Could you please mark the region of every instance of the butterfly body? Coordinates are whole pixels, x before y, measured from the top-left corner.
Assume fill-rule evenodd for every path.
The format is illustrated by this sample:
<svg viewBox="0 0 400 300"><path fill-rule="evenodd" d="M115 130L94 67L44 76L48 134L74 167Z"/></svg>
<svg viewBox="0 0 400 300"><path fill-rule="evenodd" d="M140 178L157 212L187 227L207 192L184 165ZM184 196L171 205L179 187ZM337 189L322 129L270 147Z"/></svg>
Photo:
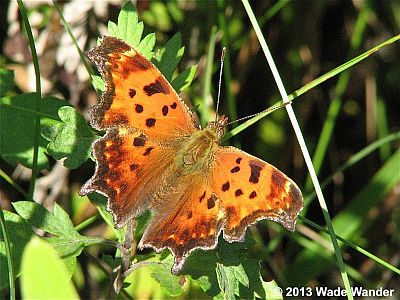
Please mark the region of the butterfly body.
<svg viewBox="0 0 400 300"><path fill-rule="evenodd" d="M90 51L87 56L98 68L107 87L99 104L90 110L92 127L107 131L103 137L94 142L93 153L96 160L95 174L82 188L80 194L98 192L108 197L107 209L112 213L116 227L120 228L147 210L151 210L152 216L139 244L139 248L150 247L158 251L169 247L175 258L173 272L178 273L182 268L188 254L196 249L211 249L216 247L218 236L222 232L225 239L230 242L243 240L247 227L261 219L273 220L293 231L297 216L303 205L302 193L293 181L273 166L245 152L233 147L224 147L219 144L228 118L222 116L201 130L195 123L189 110L158 69L134 49L121 40L111 37L104 37L101 44Z"/></svg>
<svg viewBox="0 0 400 300"><path fill-rule="evenodd" d="M201 130L196 131L186 139L183 139L179 144L176 151L175 162L178 169L184 169L184 174L189 175L200 172L204 172L210 168L216 151L220 145L220 140L223 134L223 128L225 125L227 120L224 116L217 121L210 122L208 126Z"/></svg>

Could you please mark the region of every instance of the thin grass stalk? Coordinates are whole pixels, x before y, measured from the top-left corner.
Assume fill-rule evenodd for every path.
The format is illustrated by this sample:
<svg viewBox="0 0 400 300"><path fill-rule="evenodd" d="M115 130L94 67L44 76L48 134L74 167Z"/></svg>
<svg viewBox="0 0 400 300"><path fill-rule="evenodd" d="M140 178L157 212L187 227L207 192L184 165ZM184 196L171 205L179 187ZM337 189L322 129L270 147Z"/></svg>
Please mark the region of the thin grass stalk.
<svg viewBox="0 0 400 300"><path fill-rule="evenodd" d="M210 104L211 86L213 70L213 64L214 60L215 48L217 28L214 26L211 30L208 47L207 54L207 60L205 69L205 73L203 85L202 105L199 108L201 121L202 125L208 123L211 119Z"/></svg>
<svg viewBox="0 0 400 300"><path fill-rule="evenodd" d="M227 99L227 104L229 119L232 120L236 120L238 117L237 111L236 100L231 88L232 76L230 58L229 44L230 46L229 37L229 31L226 23L225 8L225 0L220 0L217 2L218 8L218 20L219 28L221 28L223 34L221 40L222 44L227 50L225 54L224 75L224 80L225 92ZM233 123L232 126L236 128L236 123Z"/></svg>
<svg viewBox="0 0 400 300"><path fill-rule="evenodd" d="M17 0L22 19L22 23L25 29L28 39L33 61L35 73L36 85L36 91L34 99L35 103L35 111L40 113L41 109L41 85L40 68L34 40L33 36L27 15L25 7L22 0ZM39 148L40 130L41 130L40 121L41 117L40 114L35 114L34 137L33 146L33 150L32 171L30 183L29 190L27 198L32 201L34 192L37 175L38 170L37 169Z"/></svg>
<svg viewBox="0 0 400 300"><path fill-rule="evenodd" d="M336 120L341 110L343 102L343 97L342 97L346 90L348 85L350 76L349 72L342 72L339 76L335 89L334 97L329 106L326 118L321 131L320 137L313 156L312 161L317 174L319 173L326 155L327 150L331 140L336 123ZM370 10L367 2L363 6L357 18L350 44L350 53L349 58L351 57L355 50L359 48L361 44L363 34L367 26L367 15ZM305 191L311 191L311 177L308 177L305 186Z"/></svg>
<svg viewBox="0 0 400 300"><path fill-rule="evenodd" d="M383 266L400 275L400 269L397 268L389 263L386 262L380 258L371 253L359 246L347 240L339 235L336 235L336 238L342 242L346 245L354 249L359 252ZM301 220L305 223L313 227L319 231L329 234L329 231L325 228L301 216L299 216L300 221Z"/></svg>
<svg viewBox="0 0 400 300"><path fill-rule="evenodd" d="M389 143L396 140L400 140L400 131L388 135L372 143L358 152L353 155L343 164L331 175L324 180L321 184L321 187L324 189L333 179L337 175L343 172L350 167L354 165L359 161L367 156L377 149L388 148L390 149L390 145ZM305 197L305 203L309 203L315 196L315 191Z"/></svg>
<svg viewBox="0 0 400 300"><path fill-rule="evenodd" d="M305 142L295 115L289 100L285 89L266 42L252 10L247 0L241 0L244 6L261 45L276 82L284 103L287 103L286 108L297 138L298 140L315 189L316 191L323 214L328 227L337 260L347 294L348 299L353 299L349 281L339 246L337 241L332 223L325 200L314 169L312 163L310 155L305 144Z"/></svg>

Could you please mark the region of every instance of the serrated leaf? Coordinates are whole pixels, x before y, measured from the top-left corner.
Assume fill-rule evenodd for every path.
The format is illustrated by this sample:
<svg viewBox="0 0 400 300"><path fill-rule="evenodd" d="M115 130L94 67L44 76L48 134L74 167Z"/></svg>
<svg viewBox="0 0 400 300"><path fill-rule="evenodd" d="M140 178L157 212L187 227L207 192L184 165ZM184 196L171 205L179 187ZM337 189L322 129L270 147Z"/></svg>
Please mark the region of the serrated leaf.
<svg viewBox="0 0 400 300"><path fill-rule="evenodd" d="M21 217L14 213L4 210L3 212L6 225L9 233L9 237L11 242L14 268L17 275L20 271L21 260L23 251L26 245L30 240L33 234L34 234L31 228ZM2 231L0 231L0 291L9 286L8 275L8 269L5 246L4 239L2 235Z"/></svg>
<svg viewBox="0 0 400 300"><path fill-rule="evenodd" d="M20 201L12 203L14 208L20 216L26 220L30 224L38 228L57 236L68 236L75 237L79 236L78 232L75 229L68 215L59 213L57 217L52 214L41 205L35 202L27 201ZM56 202L54 206L59 206Z"/></svg>
<svg viewBox="0 0 400 300"><path fill-rule="evenodd" d="M168 81L172 81L172 75L173 75L181 60L185 49L182 45L182 41L181 34L178 32L171 38L169 40L160 51L156 54L154 64L158 67Z"/></svg>
<svg viewBox="0 0 400 300"><path fill-rule="evenodd" d="M172 83L171 83L173 87L177 92L181 92L191 84L196 74L197 69L197 65L194 65L189 68L185 70L173 79Z"/></svg>
<svg viewBox="0 0 400 300"><path fill-rule="evenodd" d="M167 295L175 297L180 296L183 292L183 288L180 283L181 277L171 274L172 256L170 260L171 264L164 264L166 263L154 265L152 267L152 271L150 274L151 277L159 283L162 289Z"/></svg>
<svg viewBox="0 0 400 300"><path fill-rule="evenodd" d="M74 110L76 109L66 106L60 108L58 113L60 118L63 122L53 126L50 128L45 128L42 132L43 136L50 141L47 147L47 153L56 159L66 158L64 162L64 166L73 169L77 168L89 158L91 154L91 145L95 139L95 135L91 131L83 117Z"/></svg>
<svg viewBox="0 0 400 300"><path fill-rule="evenodd" d="M15 84L14 81L14 72L15 71L11 70L0 68L0 96L2 96L6 94L7 92L13 88Z"/></svg>
<svg viewBox="0 0 400 300"><path fill-rule="evenodd" d="M24 299L80 299L74 287L63 262L58 256L55 250L50 245L39 238L35 237L27 245L22 258L21 290Z"/></svg>
<svg viewBox="0 0 400 300"><path fill-rule="evenodd" d="M224 299L235 299L235 292L237 289L237 285L235 277L233 271L230 267L226 267L221 264L217 264L217 268L216 270L218 282L220 289L220 290L224 292Z"/></svg>
<svg viewBox="0 0 400 300"><path fill-rule="evenodd" d="M143 32L143 24L138 23L138 15L134 6L131 2L127 2L122 8L118 17L118 37L126 41L134 47L137 47Z"/></svg>
<svg viewBox="0 0 400 300"><path fill-rule="evenodd" d="M143 295L147 295L147 299L166 299L167 295L161 287L159 283L150 275L153 267L152 265L149 265L138 268L133 272L126 278L124 283L130 283L130 286L124 290L133 298L138 299L143 298ZM136 255L135 258L141 260L159 262L161 255L157 254L152 256L152 258L149 258L149 255ZM172 265L172 259L169 265L169 269Z"/></svg>
<svg viewBox="0 0 400 300"><path fill-rule="evenodd" d="M111 36L115 36L115 37L119 36L118 28L117 24L113 23L115 22L109 21L108 24L108 31Z"/></svg>
<svg viewBox="0 0 400 300"><path fill-rule="evenodd" d="M1 127L0 136L0 140L8 142L0 143L0 153L2 157L10 163L14 163L18 162L28 167L32 167L33 148L34 140L35 121L36 115L34 101L35 93L28 93L12 97L4 97L0 99L0 121ZM60 107L68 104L63 100L53 97L45 97L41 99L41 126L55 124L59 119L57 112ZM45 149L47 142L43 137L39 137L39 147L38 168L41 169L48 166L48 159L45 154Z"/></svg>
<svg viewBox="0 0 400 300"><path fill-rule="evenodd" d="M156 42L156 38L155 33L151 33L147 35L143 39L139 44L137 49L145 58L149 60L153 57L154 53L152 51L154 47Z"/></svg>
<svg viewBox="0 0 400 300"><path fill-rule="evenodd" d="M249 279L242 264L239 264L241 265L231 267L233 271L235 277L239 283L246 287L249 287Z"/></svg>

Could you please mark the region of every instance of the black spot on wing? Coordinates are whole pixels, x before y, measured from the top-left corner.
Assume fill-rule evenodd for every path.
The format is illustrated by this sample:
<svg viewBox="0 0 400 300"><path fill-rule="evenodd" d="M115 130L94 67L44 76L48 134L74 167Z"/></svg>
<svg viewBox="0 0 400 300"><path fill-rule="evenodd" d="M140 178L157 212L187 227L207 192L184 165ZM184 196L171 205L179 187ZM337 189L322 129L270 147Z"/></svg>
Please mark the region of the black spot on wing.
<svg viewBox="0 0 400 300"><path fill-rule="evenodd" d="M150 118L146 119L146 125L148 128L152 128L151 127L155 126L156 121L157 120L153 118Z"/></svg>
<svg viewBox="0 0 400 300"><path fill-rule="evenodd" d="M143 147L145 145L147 137L143 134L142 134L139 136L134 138L133 142L133 146L139 147Z"/></svg>
<svg viewBox="0 0 400 300"><path fill-rule="evenodd" d="M205 190L201 196L200 195L199 202L201 203L203 199L204 199L206 195L206 191Z"/></svg>
<svg viewBox="0 0 400 300"><path fill-rule="evenodd" d="M154 148L155 147L150 147L146 148L145 153L144 151L143 156L148 156Z"/></svg>
<svg viewBox="0 0 400 300"><path fill-rule="evenodd" d="M157 93L161 93L165 95L169 94L169 91L168 86L164 79L161 76L157 78L156 81L144 87L143 90L147 95L147 96L151 96Z"/></svg>
<svg viewBox="0 0 400 300"><path fill-rule="evenodd" d="M133 171L137 169L138 168L138 164L133 163L133 164L130 165L130 170Z"/></svg>
<svg viewBox="0 0 400 300"><path fill-rule="evenodd" d="M135 104L135 111L138 113L142 113L144 109L142 105L139 104Z"/></svg>
<svg viewBox="0 0 400 300"><path fill-rule="evenodd" d="M243 195L243 191L241 189L237 189L235 192L235 196L238 197L242 195Z"/></svg>
<svg viewBox="0 0 400 300"><path fill-rule="evenodd" d="M164 105L162 109L162 112L163 116L167 116L168 112L168 110L169 110L167 105Z"/></svg>
<svg viewBox="0 0 400 300"><path fill-rule="evenodd" d="M236 166L230 170L231 173L235 173L240 171L240 167L238 166Z"/></svg>
<svg viewBox="0 0 400 300"><path fill-rule="evenodd" d="M243 158L239 157L236 159L236 163L239 164L240 164L240 163L242 159Z"/></svg>
<svg viewBox="0 0 400 300"><path fill-rule="evenodd" d="M215 205L215 195L212 194L210 198L208 199L207 200L207 208L210 209L214 207Z"/></svg>
<svg viewBox="0 0 400 300"><path fill-rule="evenodd" d="M130 98L133 98L136 94L136 90L132 88L129 89L129 94Z"/></svg>
<svg viewBox="0 0 400 300"><path fill-rule="evenodd" d="M250 199L252 199L256 197L257 195L256 191L252 191L252 192L249 196Z"/></svg>
<svg viewBox="0 0 400 300"><path fill-rule="evenodd" d="M222 185L221 190L224 191L224 192L229 190L230 186L230 184L228 180L227 182Z"/></svg>
<svg viewBox="0 0 400 300"><path fill-rule="evenodd" d="M261 170L262 170L264 165L260 162L255 160L251 160L249 161L249 165L251 172L251 176L250 174L249 182L254 183L258 183L260 175Z"/></svg>

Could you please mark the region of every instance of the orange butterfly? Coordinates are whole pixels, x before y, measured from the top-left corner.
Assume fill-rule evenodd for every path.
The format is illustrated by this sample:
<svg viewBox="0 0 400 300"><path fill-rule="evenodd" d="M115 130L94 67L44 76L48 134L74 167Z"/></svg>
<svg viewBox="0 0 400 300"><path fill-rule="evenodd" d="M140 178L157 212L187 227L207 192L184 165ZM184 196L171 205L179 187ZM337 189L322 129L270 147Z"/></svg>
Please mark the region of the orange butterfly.
<svg viewBox="0 0 400 300"><path fill-rule="evenodd" d="M223 230L223 237L230 242L243 240L247 227L261 219L274 220L290 230L294 230L298 213L303 207L303 198L300 190L294 182L275 167L234 147L222 147L220 143L227 120L226 116L219 117L217 121L210 122L206 128L198 129L190 111L158 69L139 53L120 39L105 36L100 45L93 48L88 54L89 59L95 64L106 84L106 89L101 98L101 102L90 109L91 125L98 130L107 130L106 135L93 143L94 156L97 161L95 175L81 188L80 195L92 192L98 192L108 197L107 209L112 213L116 227L121 228L130 220L148 210L152 211L152 217L139 244L139 248L150 247L158 251L168 247L174 255L173 273L178 273L182 268L188 254L196 249L212 249L216 247L218 236Z"/></svg>

